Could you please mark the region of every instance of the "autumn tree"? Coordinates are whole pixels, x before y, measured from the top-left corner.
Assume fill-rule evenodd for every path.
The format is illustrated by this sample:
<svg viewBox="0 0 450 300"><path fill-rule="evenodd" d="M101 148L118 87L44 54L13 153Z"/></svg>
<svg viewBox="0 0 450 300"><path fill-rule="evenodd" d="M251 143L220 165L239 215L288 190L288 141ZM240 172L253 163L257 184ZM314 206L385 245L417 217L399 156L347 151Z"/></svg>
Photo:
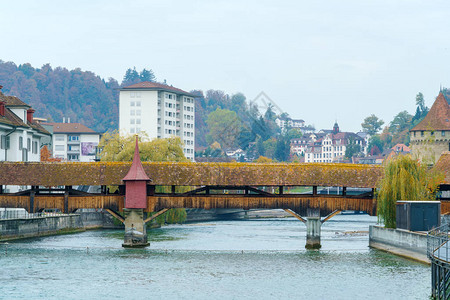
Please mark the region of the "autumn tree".
<svg viewBox="0 0 450 300"><path fill-rule="evenodd" d="M230 110L217 108L215 111L210 113L206 121L209 131L207 138L208 143L211 144L214 142L218 142L223 148L231 148L237 146L237 139L239 135L241 128L241 123L235 112Z"/></svg>

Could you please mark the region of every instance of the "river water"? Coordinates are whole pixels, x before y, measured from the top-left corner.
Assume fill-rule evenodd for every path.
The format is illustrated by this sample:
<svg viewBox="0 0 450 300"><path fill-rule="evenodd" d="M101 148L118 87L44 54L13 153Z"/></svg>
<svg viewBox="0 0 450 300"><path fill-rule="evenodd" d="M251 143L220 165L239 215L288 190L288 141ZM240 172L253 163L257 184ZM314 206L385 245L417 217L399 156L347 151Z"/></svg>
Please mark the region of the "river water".
<svg viewBox="0 0 450 300"><path fill-rule="evenodd" d="M367 232L369 225L376 223L376 218L365 215L339 215L322 225L322 249L318 251L308 251L304 250L306 231L305 225L294 218L229 221L166 226L149 232L150 247L145 249L122 249L123 231L105 230L89 231L76 234L30 239L0 245L0 299L428 299L430 294L430 267L419 263L369 248Z"/></svg>

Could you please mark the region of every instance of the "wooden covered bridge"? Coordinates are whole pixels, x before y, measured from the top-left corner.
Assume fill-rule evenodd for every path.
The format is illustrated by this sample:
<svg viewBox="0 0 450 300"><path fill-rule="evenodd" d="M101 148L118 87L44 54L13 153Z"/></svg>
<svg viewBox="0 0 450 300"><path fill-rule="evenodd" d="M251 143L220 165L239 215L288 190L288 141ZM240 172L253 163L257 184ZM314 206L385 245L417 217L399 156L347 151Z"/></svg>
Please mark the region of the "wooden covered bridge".
<svg viewBox="0 0 450 300"><path fill-rule="evenodd" d="M147 185L147 205L144 212L153 212L173 208L196 208L207 209L230 208L255 209L290 209L304 216L308 208L320 209L322 216L336 210L351 210L364 211L371 215L376 214L375 186L383 170L379 166L346 164L295 164L275 163L265 164L243 163L203 163L143 162L143 168L151 180ZM122 211L124 207L125 187L122 180L129 170L132 163L122 162L65 163L7 162L0 162L0 207L15 208L19 207L34 212L44 209L59 209L64 212L72 212L79 208L101 208ZM76 190L73 186L101 186L100 193L87 193ZM8 185L32 187L15 194L5 193ZM118 186L118 191L109 194L109 186ZM361 188L360 192L348 192L350 188ZM333 193L322 193L331 189Z"/></svg>

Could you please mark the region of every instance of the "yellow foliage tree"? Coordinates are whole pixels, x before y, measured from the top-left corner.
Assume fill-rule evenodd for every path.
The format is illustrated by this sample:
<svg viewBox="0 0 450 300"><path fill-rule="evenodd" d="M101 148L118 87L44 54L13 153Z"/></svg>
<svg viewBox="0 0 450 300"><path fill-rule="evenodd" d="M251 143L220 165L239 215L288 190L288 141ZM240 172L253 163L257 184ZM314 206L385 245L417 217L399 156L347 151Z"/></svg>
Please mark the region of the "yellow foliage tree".
<svg viewBox="0 0 450 300"><path fill-rule="evenodd" d="M179 137L174 137L163 139L156 139L150 140L147 134L143 132L138 136L141 161L151 161L155 162L160 161L170 161L179 162L188 161L183 153L183 143ZM99 148L102 149L100 156L101 161L132 161L134 153L135 141L135 135L121 135L117 130L110 133L108 132L104 134L99 144Z"/></svg>
<svg viewBox="0 0 450 300"><path fill-rule="evenodd" d="M178 136L164 139L156 139L150 140L147 134L143 132L138 136L139 150L140 156L142 161L150 161L154 162L161 161L166 161L181 162L190 161L183 155L183 144ZM102 149L100 156L101 161L132 161L134 155L135 145L135 135L121 135L117 130L112 132L108 132L104 134L99 144L99 148ZM185 209L171 209L166 213L158 217L156 221L159 223L182 223L186 218L186 213ZM157 192L170 192L170 187L157 187ZM110 191L117 190L117 187L110 187Z"/></svg>

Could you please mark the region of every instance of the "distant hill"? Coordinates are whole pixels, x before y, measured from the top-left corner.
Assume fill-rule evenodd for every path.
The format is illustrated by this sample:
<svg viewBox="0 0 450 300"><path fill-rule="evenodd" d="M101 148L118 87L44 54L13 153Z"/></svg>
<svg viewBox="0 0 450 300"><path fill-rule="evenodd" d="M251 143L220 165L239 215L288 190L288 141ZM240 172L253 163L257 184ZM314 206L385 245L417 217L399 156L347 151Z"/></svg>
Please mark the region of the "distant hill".
<svg viewBox="0 0 450 300"><path fill-rule="evenodd" d="M47 64L38 69L27 63L18 66L12 62L4 62L0 60L0 83L3 87L2 92L7 95L16 96L33 107L36 111L35 116L44 118L56 122L62 122L63 118L70 118L71 122L79 122L98 132L104 132L108 130L118 129L118 93L119 83L111 77L107 82L92 72L82 70L78 68L70 71L61 67L54 68Z"/></svg>

